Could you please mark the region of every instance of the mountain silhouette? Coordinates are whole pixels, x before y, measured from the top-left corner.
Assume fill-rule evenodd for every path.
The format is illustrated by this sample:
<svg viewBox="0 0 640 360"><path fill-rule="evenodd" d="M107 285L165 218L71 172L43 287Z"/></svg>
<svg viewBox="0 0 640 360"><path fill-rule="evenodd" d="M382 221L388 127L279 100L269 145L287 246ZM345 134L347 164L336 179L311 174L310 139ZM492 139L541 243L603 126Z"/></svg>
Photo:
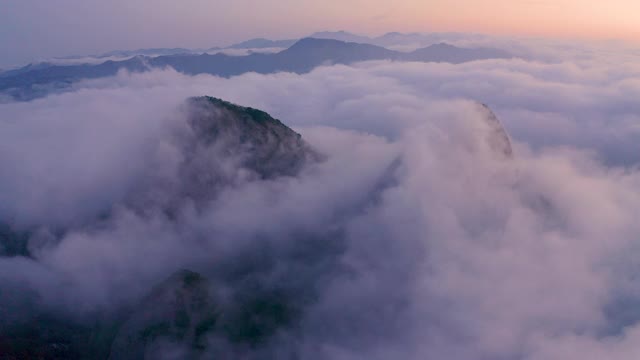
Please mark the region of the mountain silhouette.
<svg viewBox="0 0 640 360"><path fill-rule="evenodd" d="M92 79L113 76L122 70L133 72L144 72L156 68L170 67L181 73L192 75L201 74L209 74L224 77L229 77L251 72L266 74L280 72L306 73L321 65L342 64L347 65L363 61L380 60L459 63L477 60L508 58L512 56L503 50L488 48L461 48L443 43L434 45L408 53L390 50L380 46L328 39L306 38L298 41L285 50L274 54L254 53L244 56L232 56L221 53L213 54L190 54L170 55L154 57L138 56L122 61L107 61L98 65L87 64L66 66L49 64L28 65L22 68L0 74L0 91L17 100L29 100L47 95L48 93L67 89L75 82L85 79Z"/></svg>

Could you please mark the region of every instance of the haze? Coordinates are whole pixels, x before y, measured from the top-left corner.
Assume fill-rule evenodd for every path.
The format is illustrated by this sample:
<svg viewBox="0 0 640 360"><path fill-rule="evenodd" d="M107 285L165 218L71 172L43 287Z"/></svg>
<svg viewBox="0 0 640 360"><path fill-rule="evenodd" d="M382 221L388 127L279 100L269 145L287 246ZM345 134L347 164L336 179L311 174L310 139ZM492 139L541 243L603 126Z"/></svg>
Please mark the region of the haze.
<svg viewBox="0 0 640 360"><path fill-rule="evenodd" d="M120 49L148 47L208 47L227 44L252 37L298 38L316 31L344 29L368 35L376 35L391 31L414 32L449 31L474 32L507 35L638 40L640 36L640 28L637 24L637 15L640 11L640 3L634 0L614 0L605 2L592 0L481 0L401 0L392 2L380 0L341 0L309 1L276 0L268 1L244 0L227 1L215 0L185 0L180 2L165 0L123 0L101 1L69 0L0 0L0 41L3 51L0 67L14 66L46 57L85 54Z"/></svg>

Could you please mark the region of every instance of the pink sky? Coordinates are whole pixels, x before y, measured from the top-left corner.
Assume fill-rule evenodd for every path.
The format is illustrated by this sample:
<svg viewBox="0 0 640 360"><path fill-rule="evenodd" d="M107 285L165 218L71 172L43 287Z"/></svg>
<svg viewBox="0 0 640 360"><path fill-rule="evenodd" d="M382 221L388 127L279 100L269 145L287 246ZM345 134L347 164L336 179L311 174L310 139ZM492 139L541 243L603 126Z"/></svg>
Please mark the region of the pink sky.
<svg viewBox="0 0 640 360"><path fill-rule="evenodd" d="M410 32L451 31L523 36L640 40L640 0L369 0L133 0L91 1L87 0L0 0L0 43L5 51L0 57L0 66L44 57L94 53L117 49L129 49L147 47L207 47L226 44L255 37L282 38L295 38L326 30L344 30L371 35L378 35L389 31Z"/></svg>
<svg viewBox="0 0 640 360"><path fill-rule="evenodd" d="M370 33L381 33L393 29L397 31L466 31L512 35L533 35L588 38L612 38L640 40L640 1L636 0L449 0L402 0L393 2L384 0L350 0L344 1L330 0L320 4L295 6L295 14L303 18L305 23L314 23L318 15L329 20L335 27L359 30ZM345 7L358 10L344 11Z"/></svg>

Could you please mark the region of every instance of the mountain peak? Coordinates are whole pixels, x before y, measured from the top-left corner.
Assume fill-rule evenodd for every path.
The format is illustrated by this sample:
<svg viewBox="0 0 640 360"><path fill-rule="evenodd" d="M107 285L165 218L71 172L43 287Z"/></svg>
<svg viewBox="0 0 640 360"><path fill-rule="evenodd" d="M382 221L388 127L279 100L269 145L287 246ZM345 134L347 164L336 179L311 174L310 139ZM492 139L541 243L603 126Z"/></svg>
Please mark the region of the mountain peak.
<svg viewBox="0 0 640 360"><path fill-rule="evenodd" d="M441 43L434 44L429 47L434 48L448 48L446 49L456 48L455 46L445 42L439 42Z"/></svg>
<svg viewBox="0 0 640 360"><path fill-rule="evenodd" d="M319 45L324 45L333 44L331 45L347 44L347 42L335 39L321 38L311 37L307 37L299 40L291 46L291 48L302 47L314 46Z"/></svg>
<svg viewBox="0 0 640 360"><path fill-rule="evenodd" d="M332 39L344 41L348 41L362 43L368 43L372 40L369 37L355 34L345 31L325 31L321 32L317 32L309 36L315 38Z"/></svg>
<svg viewBox="0 0 640 360"><path fill-rule="evenodd" d="M370 44L354 42L325 38L318 38L308 37L300 40L282 53L287 54L301 54L314 57L323 56L330 60L341 63L348 63L360 61L394 58L395 52L382 47Z"/></svg>
<svg viewBox="0 0 640 360"><path fill-rule="evenodd" d="M219 98L208 96L204 96L202 97L194 97L189 99L190 102L196 103L204 101L221 108L238 113L243 113L249 116L251 120L258 122L272 122L272 123L284 126L279 120L275 119L265 112L261 110L250 107L246 107L235 104L224 100Z"/></svg>
<svg viewBox="0 0 640 360"><path fill-rule="evenodd" d="M288 40L272 40L264 38L256 38L248 40L229 46L230 49L247 49L270 48L285 48L290 46L296 42L296 40L286 39Z"/></svg>
<svg viewBox="0 0 640 360"><path fill-rule="evenodd" d="M266 179L281 176L294 176L308 160L318 159L317 155L303 139L300 135L264 111L249 107L240 106L218 98L207 96L189 98L186 104L187 120L192 130L195 144L213 149L224 143L224 153L238 158L242 167L255 173L261 178ZM190 184L190 189L207 188L209 184ZM203 171L197 168L192 171Z"/></svg>

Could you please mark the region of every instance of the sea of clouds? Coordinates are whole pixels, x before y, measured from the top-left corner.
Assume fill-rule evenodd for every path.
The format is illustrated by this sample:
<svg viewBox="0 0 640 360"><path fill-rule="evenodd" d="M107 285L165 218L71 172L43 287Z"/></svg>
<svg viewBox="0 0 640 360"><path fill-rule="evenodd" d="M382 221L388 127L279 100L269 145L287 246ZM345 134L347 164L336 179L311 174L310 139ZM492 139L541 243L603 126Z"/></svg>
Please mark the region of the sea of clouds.
<svg viewBox="0 0 640 360"><path fill-rule="evenodd" d="M348 66L325 66L306 74L248 74L227 79L207 75L187 76L168 69L79 83L69 92L27 102L8 102L0 105L0 216L22 227L38 227L29 244L34 258L0 258L0 284L4 288L38 293L39 306L81 316L135 302L155 284L182 267L213 274L254 249L270 248L274 265L254 277L264 286L291 289L310 295L296 329L279 335L271 347L292 349L304 359L480 359L531 360L591 359L631 360L640 356L640 243L640 58L630 49L536 45L527 49L534 59L492 60L459 64L371 62ZM310 166L295 178L240 182L228 188L203 209L184 208L178 220L169 221L160 214L140 214L126 207L125 199L152 178L179 179L175 164L183 154L178 153L171 134L185 122L178 109L188 96L208 95L265 110L296 130L327 160ZM515 153L511 160L497 155L485 141L488 129L476 101L490 105L511 136ZM318 259L299 261L292 249L308 243L318 247ZM114 214L97 227L90 223L106 211ZM57 237L55 230L61 227L74 229Z"/></svg>

